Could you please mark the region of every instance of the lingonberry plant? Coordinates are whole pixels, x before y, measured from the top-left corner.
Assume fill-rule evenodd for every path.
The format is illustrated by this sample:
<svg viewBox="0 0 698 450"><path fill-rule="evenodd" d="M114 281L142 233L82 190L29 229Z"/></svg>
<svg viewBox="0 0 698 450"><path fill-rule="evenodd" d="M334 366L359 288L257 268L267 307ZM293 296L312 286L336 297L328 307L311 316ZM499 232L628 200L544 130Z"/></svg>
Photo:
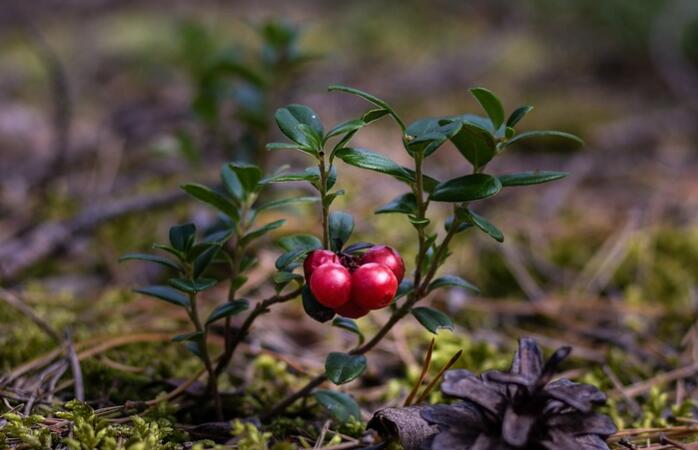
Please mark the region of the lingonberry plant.
<svg viewBox="0 0 698 450"><path fill-rule="evenodd" d="M440 310L415 305L433 291L446 286L478 290L468 281L453 275L435 276L450 254L449 245L456 234L475 228L501 242L504 236L497 227L472 209L473 202L494 196L505 187L539 184L564 178L563 172L533 171L499 175L486 174L487 163L518 142L532 137L555 136L580 141L573 135L555 131L530 131L517 134L514 127L532 108L525 105L513 111L506 119L503 107L495 95L483 87L470 90L486 112L487 117L468 114L420 119L408 126L388 103L370 94L345 86L330 86L330 90L358 95L376 106L358 118L343 122L326 131L318 115L310 107L295 104L278 109L274 117L281 131L292 142L267 144L268 150L285 149L299 150L311 159L314 165L296 173L280 171L264 178L257 166L235 163L226 164L221 171L222 189L212 189L195 183L182 186L191 196L217 209L221 218L217 228L197 242L192 223L171 228L169 245L155 245L176 259L150 254L130 254L123 258L148 260L177 271L177 276L168 280L169 286L150 286L137 291L164 300L186 309L195 331L177 338L201 359L208 374L209 391L213 396L219 417L223 414L216 382L257 317L268 311L270 306L301 296L304 310L312 319L339 327L358 335L358 344L347 352L332 352L326 357L325 371L263 414L266 419L281 412L297 400L313 393L318 402L344 417L357 416L358 408L348 394L314 389L327 380L339 385L357 379L367 367L366 353L376 346L399 320L411 314L433 334L440 328L453 328L450 318ZM345 191L334 189L337 182L336 161L388 175L405 184L408 191L377 210L376 214L395 213L405 215L415 229L418 251L409 272L399 252L388 245L359 242L349 244L354 227L353 217L344 211L331 211L333 201ZM259 211L300 202L319 202L321 239L309 234L286 235L278 241L283 252L276 261L276 272L272 278L277 294L258 302L238 328L232 328L231 317L248 309L249 302L236 294L247 280L245 274L256 262L250 243L282 225L283 219L254 228ZM403 146L412 159L412 167L402 167L382 154L348 146L359 129L384 117L391 117L401 129ZM424 173L423 162L449 140L471 165L473 172L442 182ZM219 263L227 266L228 298L203 321L197 308L197 295L218 283L206 268ZM260 201L266 185L298 181L310 183L319 195ZM391 316L375 335L366 341L354 319L390 306ZM213 359L207 341L210 325L224 318L224 349ZM442 224L437 224L429 208L436 202L451 203L452 215ZM295 273L301 267L304 274Z"/></svg>
<svg viewBox="0 0 698 450"><path fill-rule="evenodd" d="M231 326L231 317L249 309L249 300L237 297L237 292L247 281L246 273L256 264L256 258L249 250L252 243L269 232L282 226L285 220L278 220L256 227L257 213L294 204L317 201L316 197L293 197L262 202L259 198L265 185L261 183L262 173L258 167L249 164L229 163L221 169L222 192L199 184L185 184L182 188L194 198L216 209L219 213L220 223L200 241L196 243L196 228L194 224L177 225L170 229L170 244L155 244L154 248L168 253L176 259L154 254L135 253L122 256L122 260L144 260L159 264L177 272L176 276L168 279L168 285L158 285L136 289L137 292L169 302L185 309L194 327L194 332L175 337L176 342L184 342L189 350L203 361L208 377L208 392L212 393L218 417L222 417L222 407L218 393L217 380L229 363L238 345L245 337L255 319L267 311L271 305L295 298L300 294L303 278L288 271L276 274L271 281L275 284L276 294L257 303L241 326L235 332ZM208 268L217 263L221 264L228 268L225 278L229 281L227 300L212 310L205 321L200 316L198 305L198 294L215 286L219 281L211 276L203 277ZM224 319L224 350L215 360L211 356L208 343L210 326Z"/></svg>
<svg viewBox="0 0 698 450"><path fill-rule="evenodd" d="M397 322L410 313L431 332L443 327L453 328L448 315L432 308L414 306L438 287L455 287L477 290L474 285L455 275L435 276L449 255L449 246L455 235L470 228L477 229L502 242L503 234L496 226L473 210L472 203L496 195L505 187L532 185L558 180L566 176L564 172L534 171L497 175L485 173L488 163L515 143L531 138L553 136L581 142L575 135L557 131L532 131L517 133L515 127L533 107L521 105L507 117L499 99L488 89L475 88L470 91L485 111L487 117L469 114L418 119L409 126L387 102L366 92L346 86L333 85L329 89L359 96L375 106L360 118L342 123L326 134L316 113L304 105L291 105L277 111L276 119L280 129L293 142L269 144L269 149L288 148L301 150L315 159L317 166L299 174L275 176L270 182L310 180L320 193L322 205L323 248L309 254L304 262L305 274L311 288L304 288L303 298L306 311L317 320L327 321L336 313L346 317L333 323L359 333L361 340L357 346L345 353L333 352L327 357L325 373L312 379L302 388L281 401L267 413L266 418L279 413L328 379L336 384L346 383L361 375L366 367L365 354L379 343ZM353 228L353 220L345 213L329 213L329 208L337 193L328 193L336 179L335 159L353 166L391 176L406 185L408 191L377 210L377 214L393 213L404 214L415 229L418 249L410 278L403 279L405 272L404 262L396 250L384 245L357 244L341 250ZM382 154L348 146L350 141L359 128L384 117L391 117L401 130L403 147L413 160L412 167L402 167ZM472 167L473 172L442 182L424 173L424 161L447 142L451 142ZM355 323L346 320L389 305L393 308L390 318L371 339L365 342ZM452 204L452 215L443 223L444 235L439 241L438 228L428 208L437 201ZM335 409L339 403L346 410L356 409L348 396L336 392L332 399ZM327 147L328 138L342 136L334 146ZM323 404L327 391L316 391L318 400Z"/></svg>

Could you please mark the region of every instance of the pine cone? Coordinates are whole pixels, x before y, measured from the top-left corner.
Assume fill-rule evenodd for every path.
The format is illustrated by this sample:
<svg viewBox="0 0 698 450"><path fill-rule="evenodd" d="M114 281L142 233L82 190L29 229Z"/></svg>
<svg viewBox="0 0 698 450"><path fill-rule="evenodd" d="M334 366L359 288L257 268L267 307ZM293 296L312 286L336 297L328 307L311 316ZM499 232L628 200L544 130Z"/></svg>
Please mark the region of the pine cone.
<svg viewBox="0 0 698 450"><path fill-rule="evenodd" d="M606 396L594 386L576 383L566 379L551 380L558 366L570 353L571 347L563 347L557 350L544 365L539 345L532 338L522 338L519 343L519 349L514 358L510 372L493 371L484 373L478 377L466 370L454 370L447 372L441 388L443 393L464 400L456 404L427 406L421 409L421 417L432 425L436 425L439 431L426 441L425 448L431 450L609 450L605 440L617 430L609 417L593 412L594 406L605 404Z"/></svg>

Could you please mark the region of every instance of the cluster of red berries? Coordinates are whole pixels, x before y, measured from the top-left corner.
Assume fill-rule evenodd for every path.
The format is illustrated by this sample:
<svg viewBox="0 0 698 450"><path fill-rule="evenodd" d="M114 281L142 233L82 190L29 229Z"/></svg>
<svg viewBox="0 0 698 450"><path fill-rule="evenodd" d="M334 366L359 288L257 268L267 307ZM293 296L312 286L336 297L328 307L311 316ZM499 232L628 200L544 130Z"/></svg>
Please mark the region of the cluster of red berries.
<svg viewBox="0 0 698 450"><path fill-rule="evenodd" d="M352 318L358 318L365 315L371 310L383 308L389 305L395 296L400 282L405 274L404 261L396 250L388 246L381 245L372 247L360 255L337 254L328 250L315 250L308 255L303 263L306 280L315 299L321 304L332 309L341 316Z"/></svg>

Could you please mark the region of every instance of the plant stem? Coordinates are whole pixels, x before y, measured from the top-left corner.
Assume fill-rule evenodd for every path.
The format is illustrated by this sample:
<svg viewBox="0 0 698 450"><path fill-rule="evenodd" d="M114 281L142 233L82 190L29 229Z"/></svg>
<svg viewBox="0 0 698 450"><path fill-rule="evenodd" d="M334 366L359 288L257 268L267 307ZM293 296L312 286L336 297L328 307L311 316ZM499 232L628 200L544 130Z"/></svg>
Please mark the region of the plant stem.
<svg viewBox="0 0 698 450"><path fill-rule="evenodd" d="M297 297L302 292L302 286L286 294L274 296L259 302L249 314L238 331L231 340L229 350L222 355L218 361L215 370L216 375L220 375L228 365L237 347L244 339L247 335L253 323L257 317L267 312L269 307L274 304L285 302Z"/></svg>
<svg viewBox="0 0 698 450"><path fill-rule="evenodd" d="M235 241L231 252L229 261L230 271L230 285L228 295L228 302L232 302L235 300L237 287L236 280L239 274L240 262L242 258L244 249L239 243L241 238L247 231L250 225L247 223L246 218L248 210L248 202L244 202L241 209L240 216L240 220L235 226ZM232 348L232 342L235 338L233 334L230 315L225 319L224 332L224 352L219 358L215 371L217 377L225 370L234 352L234 348Z"/></svg>
<svg viewBox="0 0 698 450"><path fill-rule="evenodd" d="M207 338L208 330L203 326L199 317L197 303L196 295L192 293L189 294L190 306L190 317L195 326L196 330L202 334L201 351L203 361L209 376L209 385L210 391L214 398L214 406L216 414L218 420L223 420L223 413L221 400L218 389L217 377L213 367L207 345Z"/></svg>
<svg viewBox="0 0 698 450"><path fill-rule="evenodd" d="M424 220L426 213L426 205L423 198L423 174L422 169L423 157L420 153L415 156L415 183L414 190L417 206L417 220ZM426 253L426 239L423 226L417 226L418 242L418 252L415 261L416 265L414 275L414 285L418 287L421 282L423 260Z"/></svg>
<svg viewBox="0 0 698 450"><path fill-rule="evenodd" d="M326 201L328 173L326 168L324 152L320 151L320 156L319 163L320 185L319 189L322 206L322 232L323 236L322 240L323 244L323 248L327 249L330 247L329 238L329 227L328 222L329 210L329 206Z"/></svg>

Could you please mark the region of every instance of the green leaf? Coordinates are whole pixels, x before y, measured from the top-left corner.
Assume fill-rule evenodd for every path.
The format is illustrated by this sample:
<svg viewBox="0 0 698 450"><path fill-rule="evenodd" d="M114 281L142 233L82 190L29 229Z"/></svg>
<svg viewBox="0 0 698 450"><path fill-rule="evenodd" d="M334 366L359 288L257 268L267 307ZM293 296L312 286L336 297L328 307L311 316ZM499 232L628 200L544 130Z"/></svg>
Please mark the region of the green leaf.
<svg viewBox="0 0 698 450"><path fill-rule="evenodd" d="M256 266L259 261L260 260L256 257L251 255L243 255L240 265L240 272L244 272L253 267Z"/></svg>
<svg viewBox="0 0 698 450"><path fill-rule="evenodd" d="M321 142L321 138L324 134L324 128L317 114L310 108L304 105L293 104L277 110L275 115L275 119L280 129L288 138L297 143L307 147L312 147L313 143L308 139L307 132L303 132L299 126L306 125L315 134L317 142Z"/></svg>
<svg viewBox="0 0 698 450"><path fill-rule="evenodd" d="M496 95L489 90L481 87L471 88L470 92L477 100L486 112L494 126L495 130L499 129L504 121L504 110L500 101L496 96Z"/></svg>
<svg viewBox="0 0 698 450"><path fill-rule="evenodd" d="M430 221L430 219L426 218L420 218L414 215L410 214L408 217L408 219L413 226L417 229L420 229L425 227L429 225Z"/></svg>
<svg viewBox="0 0 698 450"><path fill-rule="evenodd" d="M417 208L416 199L413 193L406 193L395 198L375 211L375 214L397 213L408 214L417 214Z"/></svg>
<svg viewBox="0 0 698 450"><path fill-rule="evenodd" d="M337 125L325 135L324 139L325 141L332 137L339 135L348 133L359 129L366 125L366 121L359 119L353 119L341 123Z"/></svg>
<svg viewBox="0 0 698 450"><path fill-rule="evenodd" d="M346 353L334 352L330 352L326 359L325 366L325 373L329 380L338 385L352 381L361 375L367 367L367 358L363 355L351 355Z"/></svg>
<svg viewBox="0 0 698 450"><path fill-rule="evenodd" d="M178 335L172 338L173 343L174 342L182 342L194 340L199 340L203 338L203 332L197 331L195 332L194 332Z"/></svg>
<svg viewBox="0 0 698 450"><path fill-rule="evenodd" d="M503 187L532 185L545 183L561 179L569 175L565 172L547 171L539 171L531 171L516 173L502 175L498 177Z"/></svg>
<svg viewBox="0 0 698 450"><path fill-rule="evenodd" d="M342 148L336 152L336 156L341 159L346 163L353 166L390 175L402 181L410 182L414 181L414 176L410 177L409 172L388 158L380 154L363 149L347 148Z"/></svg>
<svg viewBox="0 0 698 450"><path fill-rule="evenodd" d="M470 122L463 121L461 127L458 132L451 137L451 140L461 154L477 169L485 166L497 153L496 141L490 132L478 125Z"/></svg>
<svg viewBox="0 0 698 450"><path fill-rule="evenodd" d="M308 125L304 124L298 124L298 130L304 135L306 140L309 144L310 148L314 151L319 151L323 149L322 135L318 135L315 130Z"/></svg>
<svg viewBox="0 0 698 450"><path fill-rule="evenodd" d="M468 209L464 211L466 218L470 223L478 228L499 242L503 242L504 236L502 232L493 224L483 217Z"/></svg>
<svg viewBox="0 0 698 450"><path fill-rule="evenodd" d="M257 211L279 208L285 207L290 205L297 204L312 203L317 202L321 199L316 196L304 196L302 197L294 197L282 199L272 200L261 204L254 209L259 210Z"/></svg>
<svg viewBox="0 0 698 450"><path fill-rule="evenodd" d="M345 212L339 211L331 212L328 219L329 237L331 246L334 251L339 251L349 239L354 229L354 221L352 215Z"/></svg>
<svg viewBox="0 0 698 450"><path fill-rule="evenodd" d="M556 137L571 140L579 144L584 145L584 141L578 137L572 134L564 132L558 131L530 131L518 134L513 138L508 141L506 145L509 146L517 142L533 138L539 138Z"/></svg>
<svg viewBox="0 0 698 450"><path fill-rule="evenodd" d="M440 181L433 178L425 174L422 175L424 192L431 193L434 189L440 182ZM416 173L411 169L403 167L403 169L408 175L408 179L406 180L410 183L415 183L416 179Z"/></svg>
<svg viewBox="0 0 698 450"><path fill-rule="evenodd" d="M291 173L279 174L264 178L261 182L264 184L276 183L295 182L303 181L314 182L317 178L317 174L315 174L306 170L307 171L301 172Z"/></svg>
<svg viewBox="0 0 698 450"><path fill-rule="evenodd" d="M306 145L294 143L270 143L266 145L266 149L270 151L282 149L289 149L298 150L304 153L313 157L318 157L318 151L311 147Z"/></svg>
<svg viewBox="0 0 698 450"><path fill-rule="evenodd" d="M317 237L310 235L292 235L280 239L279 244L286 252L281 255L276 261L275 265L278 270L283 270L288 268L289 266L305 256L309 252L316 249L322 248L322 243Z"/></svg>
<svg viewBox="0 0 698 450"><path fill-rule="evenodd" d="M470 290L476 292L481 292L476 286L465 280L460 277L452 275L447 275L438 278L434 280L429 284L428 291L429 292L442 287L456 287L465 289Z"/></svg>
<svg viewBox="0 0 698 450"><path fill-rule="evenodd" d="M281 271L275 273L272 279L275 285L276 292L281 292L288 284L294 281L299 282L299 285L303 283L304 278L302 275L289 272Z"/></svg>
<svg viewBox="0 0 698 450"><path fill-rule="evenodd" d="M318 188L320 183L319 171L317 167L305 168L304 172L297 173L279 174L268 177L261 181L262 184L304 181L309 182ZM329 176L327 182L327 188L331 189L334 185L336 181L336 168L333 166L330 170Z"/></svg>
<svg viewBox="0 0 698 450"><path fill-rule="evenodd" d="M476 200L490 197L496 194L501 190L502 185L497 177L484 174L471 174L446 181L437 185L431 194L430 199L434 201L457 202L463 202Z"/></svg>
<svg viewBox="0 0 698 450"><path fill-rule="evenodd" d="M325 408L339 424L344 424L348 422L352 419L359 421L361 420L361 412L359 406L351 396L345 393L327 390L315 390L313 396L317 402Z"/></svg>
<svg viewBox="0 0 698 450"><path fill-rule="evenodd" d="M313 235L307 234L296 234L294 235L284 236L278 240L279 246L285 250L291 250L301 248L312 250L322 248L322 244L319 238Z"/></svg>
<svg viewBox="0 0 698 450"><path fill-rule="evenodd" d="M232 202L219 193L205 186L199 184L191 183L182 186L182 189L198 200L212 206L227 216L232 220L237 222L240 218L236 207Z"/></svg>
<svg viewBox="0 0 698 450"><path fill-rule="evenodd" d="M227 165L236 175L245 193L249 195L258 191L260 186L259 185L262 178L262 173L260 168L254 165L236 162L232 162Z"/></svg>
<svg viewBox="0 0 698 450"><path fill-rule="evenodd" d="M238 203L236 206L239 206L239 202L243 200L245 195L245 191L242 184L240 180L235 172L229 164L224 164L221 169L221 178L223 182L224 187L232 197L236 199Z"/></svg>
<svg viewBox="0 0 698 450"><path fill-rule="evenodd" d="M422 153L425 157L428 156L438 149L442 144L458 132L462 124L457 121L441 124L439 119L435 118L424 118L413 123L404 131L407 135L412 137L407 146L408 152L413 156L417 154Z"/></svg>
<svg viewBox="0 0 698 450"><path fill-rule="evenodd" d="M209 289L217 284L217 280L210 278L202 278L192 281L181 278L170 278L168 282L171 286L179 290L190 293L197 293Z"/></svg>
<svg viewBox="0 0 698 450"><path fill-rule="evenodd" d="M390 114L389 111L383 108L374 109L370 110L363 114L362 119L366 124L370 123Z"/></svg>
<svg viewBox="0 0 698 450"><path fill-rule="evenodd" d="M321 304L315 299L307 285L305 285L302 290L302 301L303 307L307 315L318 322L324 323L332 319L335 315L335 311Z"/></svg>
<svg viewBox="0 0 698 450"><path fill-rule="evenodd" d="M239 244L243 247L247 245L252 241L275 229L279 228L285 223L285 219L282 219L269 223L248 232L240 238Z"/></svg>
<svg viewBox="0 0 698 450"><path fill-rule="evenodd" d="M177 225L170 228L169 235L170 242L173 248L181 252L186 252L192 245L195 238L196 226L192 223L189 223L181 225Z"/></svg>
<svg viewBox="0 0 698 450"><path fill-rule="evenodd" d="M432 333L436 334L440 328L445 328L451 330L455 329L453 323L447 315L435 309L428 307L416 307L411 309L411 312L418 321L428 330Z"/></svg>
<svg viewBox="0 0 698 450"><path fill-rule="evenodd" d="M237 290L241 287L248 281L248 277L243 275L238 275L230 281L230 288L236 290ZM240 272L242 272L243 271L241 267Z"/></svg>
<svg viewBox="0 0 698 450"><path fill-rule="evenodd" d="M524 116L534 109L533 106L529 106L525 105L526 106L521 106L514 110L511 114L507 120L506 125L508 127L515 127L518 123L518 122L524 118Z"/></svg>
<svg viewBox="0 0 698 450"><path fill-rule="evenodd" d="M328 86L328 91L338 91L356 95L379 107L384 110L393 117L403 130L405 129L404 123L389 104L383 100L373 95L361 90L343 85L336 84Z"/></svg>
<svg viewBox="0 0 698 450"><path fill-rule="evenodd" d="M221 246L227 242L231 238L235 231L235 230L230 228L226 228L221 230L215 231L210 234L206 235L201 242L207 244L212 244L216 245Z"/></svg>
<svg viewBox="0 0 698 450"><path fill-rule="evenodd" d="M341 328L357 335L359 339L359 344L362 344L364 341L364 336L355 321L351 319L343 317L337 317L333 320L332 325L336 327Z"/></svg>
<svg viewBox="0 0 698 450"><path fill-rule="evenodd" d="M198 338L194 339L185 341L185 348L193 354L203 361L205 358L203 350L204 343L202 338Z"/></svg>
<svg viewBox="0 0 698 450"><path fill-rule="evenodd" d="M453 216L449 216L444 223L444 228L446 232L450 232L451 228L453 224L454 218ZM460 222L456 231L456 233L459 233L473 226L471 223L465 222Z"/></svg>
<svg viewBox="0 0 698 450"><path fill-rule="evenodd" d="M342 196L346 194L345 190L340 189L336 191L326 194L324 204L325 202L325 206L329 208L329 207L335 200L338 196Z"/></svg>
<svg viewBox="0 0 698 450"><path fill-rule="evenodd" d="M206 326L218 320L234 315L238 314L248 309L249 307L249 302L245 299L238 299L220 305L213 310L206 321Z"/></svg>
<svg viewBox="0 0 698 450"><path fill-rule="evenodd" d="M160 299L172 304L183 307L188 308L190 304L189 298L183 294L169 287L157 285L159 286L152 286L135 289L135 292Z"/></svg>
<svg viewBox="0 0 698 450"><path fill-rule="evenodd" d="M338 84L334 84L327 87L329 92L338 91L352 94L360 97L387 111L392 111L392 109L388 103L381 99L373 95L359 89L343 85Z"/></svg>
<svg viewBox="0 0 698 450"><path fill-rule="evenodd" d="M193 273L192 271L193 278L197 279L205 270L211 262L221 248L217 245L212 245L203 251L194 259L193 264Z"/></svg>
<svg viewBox="0 0 698 450"><path fill-rule="evenodd" d="M374 244L365 242L359 242L350 245L344 249L343 248L343 252L347 254L351 254L370 248L374 246Z"/></svg>
<svg viewBox="0 0 698 450"><path fill-rule="evenodd" d="M152 262L177 270L182 270L178 263L168 258L157 255L142 253L131 253L121 256L118 261L121 262L131 260L140 260L145 261Z"/></svg>
<svg viewBox="0 0 698 450"><path fill-rule="evenodd" d="M274 142L275 143L270 143L266 144L266 150L289 149L293 149L310 150L310 149L302 145L296 143L292 143Z"/></svg>

